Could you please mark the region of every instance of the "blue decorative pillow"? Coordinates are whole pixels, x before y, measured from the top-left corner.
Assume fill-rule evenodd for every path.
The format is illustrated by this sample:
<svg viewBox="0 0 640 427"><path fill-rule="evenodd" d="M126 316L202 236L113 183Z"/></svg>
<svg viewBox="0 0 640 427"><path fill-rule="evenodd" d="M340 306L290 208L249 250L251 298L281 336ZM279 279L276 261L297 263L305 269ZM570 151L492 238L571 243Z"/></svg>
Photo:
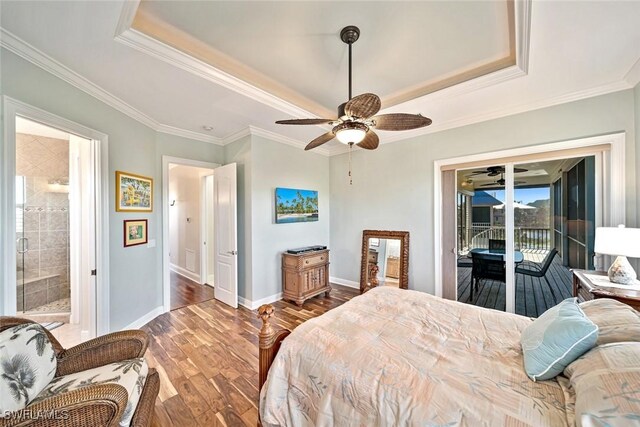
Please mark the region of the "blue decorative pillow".
<svg viewBox="0 0 640 427"><path fill-rule="evenodd" d="M526 328L521 334L521 343L524 359L524 367L527 374L533 381L551 379L563 372L564 368L594 346L598 337L598 327L585 314L579 306L575 298L569 298L544 313Z"/></svg>

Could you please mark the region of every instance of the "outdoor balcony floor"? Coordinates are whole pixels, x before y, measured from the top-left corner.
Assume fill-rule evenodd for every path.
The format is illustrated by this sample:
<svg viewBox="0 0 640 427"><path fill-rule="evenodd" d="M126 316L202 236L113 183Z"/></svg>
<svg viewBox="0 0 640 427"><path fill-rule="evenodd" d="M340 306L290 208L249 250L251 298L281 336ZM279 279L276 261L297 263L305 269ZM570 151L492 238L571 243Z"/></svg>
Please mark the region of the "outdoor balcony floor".
<svg viewBox="0 0 640 427"><path fill-rule="evenodd" d="M546 275L555 294L554 298L545 279L516 274L516 299L515 310L517 314L532 317L538 316L564 299L572 296L572 275L569 269L562 265L560 257L556 255ZM458 265L458 301L488 308L504 311L506 299L505 294L506 287L505 283L492 280L480 280L477 293L474 289L474 302L469 302L471 278L471 260L463 260ZM543 250L522 250L525 260L541 263L548 251Z"/></svg>

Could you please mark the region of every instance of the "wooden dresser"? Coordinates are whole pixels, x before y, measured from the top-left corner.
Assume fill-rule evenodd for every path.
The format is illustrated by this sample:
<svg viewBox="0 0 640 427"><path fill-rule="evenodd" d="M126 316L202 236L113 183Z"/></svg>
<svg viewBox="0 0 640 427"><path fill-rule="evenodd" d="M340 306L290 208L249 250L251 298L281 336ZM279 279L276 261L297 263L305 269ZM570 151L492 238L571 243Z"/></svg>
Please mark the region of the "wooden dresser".
<svg viewBox="0 0 640 427"><path fill-rule="evenodd" d="M328 296L331 290L329 283L329 249L321 250L296 254L283 253L282 258L282 272L283 298L294 302L301 307L304 301L322 293Z"/></svg>
<svg viewBox="0 0 640 427"><path fill-rule="evenodd" d="M573 270L573 295L577 297L579 302L587 301L598 298L611 298L627 304L640 311L640 291L629 289L629 290L618 288L608 288L595 285L584 273L602 276L607 276L607 272L597 271Z"/></svg>

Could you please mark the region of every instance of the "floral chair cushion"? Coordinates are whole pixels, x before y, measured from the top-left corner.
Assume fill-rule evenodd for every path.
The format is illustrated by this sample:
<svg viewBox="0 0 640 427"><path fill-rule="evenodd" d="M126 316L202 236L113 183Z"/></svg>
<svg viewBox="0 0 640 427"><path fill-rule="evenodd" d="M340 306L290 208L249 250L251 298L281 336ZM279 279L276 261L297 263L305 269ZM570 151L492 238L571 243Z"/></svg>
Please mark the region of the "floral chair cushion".
<svg viewBox="0 0 640 427"><path fill-rule="evenodd" d="M148 366L146 362L143 358L136 358L106 365L80 372L58 377L52 380L48 386L38 395L34 401L40 401L53 396L95 384L114 383L121 385L128 391L128 400L126 408L120 423L121 426L129 426L135 411L145 383L148 372Z"/></svg>
<svg viewBox="0 0 640 427"><path fill-rule="evenodd" d="M25 323L0 332L0 397L0 413L10 412L20 410L27 406L50 382L54 377L57 367L57 361L54 349L44 329L41 325L33 323Z"/></svg>
<svg viewBox="0 0 640 427"><path fill-rule="evenodd" d="M640 342L622 342L602 345L594 348L572 363L563 372L568 379L575 393L575 422L577 427L606 426L611 427L636 426L640 425Z"/></svg>

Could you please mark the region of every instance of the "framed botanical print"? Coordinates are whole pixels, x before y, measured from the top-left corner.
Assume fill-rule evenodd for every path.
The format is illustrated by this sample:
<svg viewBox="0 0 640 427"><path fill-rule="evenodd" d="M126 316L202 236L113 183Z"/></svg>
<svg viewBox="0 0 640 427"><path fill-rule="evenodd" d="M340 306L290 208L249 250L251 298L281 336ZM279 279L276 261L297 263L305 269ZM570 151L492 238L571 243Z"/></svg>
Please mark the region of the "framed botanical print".
<svg viewBox="0 0 640 427"><path fill-rule="evenodd" d="M138 220L124 220L124 247L146 244L148 241L147 225L148 223L146 219L142 219Z"/></svg>
<svg viewBox="0 0 640 427"><path fill-rule="evenodd" d="M153 179L151 178L124 172L120 171L116 171L116 212L152 212L153 208Z"/></svg>

